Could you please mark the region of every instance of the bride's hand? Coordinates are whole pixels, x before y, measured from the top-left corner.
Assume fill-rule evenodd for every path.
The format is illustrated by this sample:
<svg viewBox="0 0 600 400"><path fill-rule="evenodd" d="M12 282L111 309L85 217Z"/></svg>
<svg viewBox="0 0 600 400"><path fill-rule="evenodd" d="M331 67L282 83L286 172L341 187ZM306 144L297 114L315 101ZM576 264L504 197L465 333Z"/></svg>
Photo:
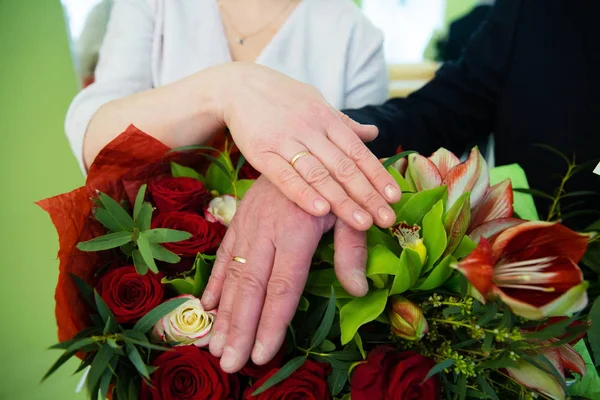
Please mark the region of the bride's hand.
<svg viewBox="0 0 600 400"><path fill-rule="evenodd" d="M265 67L254 64L233 63L227 89L219 97L223 113L224 121L229 128L237 146L252 166L262 173L289 198L313 216L323 216L331 211L355 229L364 230L371 226L373 222L382 227L391 227L396 217L388 203L398 202L401 195L399 186L362 142L374 139L377 135L377 127L360 125L329 105L316 89Z"/></svg>

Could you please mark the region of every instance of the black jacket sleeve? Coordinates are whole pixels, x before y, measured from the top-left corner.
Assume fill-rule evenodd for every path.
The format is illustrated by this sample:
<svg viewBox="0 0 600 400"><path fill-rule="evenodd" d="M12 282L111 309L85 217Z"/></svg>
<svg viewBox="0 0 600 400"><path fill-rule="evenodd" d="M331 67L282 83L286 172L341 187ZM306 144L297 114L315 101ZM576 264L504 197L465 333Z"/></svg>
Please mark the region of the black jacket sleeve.
<svg viewBox="0 0 600 400"><path fill-rule="evenodd" d="M488 136L492 131L495 123L500 92L505 78L507 65L510 61L518 14L523 0L498 0L495 5L488 19L474 35L468 43L459 61L444 64L438 71L434 79L422 88L406 98L392 99L379 106L370 106L357 110L343 111L358 122L377 125L380 133L377 139L367 146L379 157L391 156L400 145L406 150L416 150L427 155L442 146L458 154L462 153L467 147Z"/></svg>

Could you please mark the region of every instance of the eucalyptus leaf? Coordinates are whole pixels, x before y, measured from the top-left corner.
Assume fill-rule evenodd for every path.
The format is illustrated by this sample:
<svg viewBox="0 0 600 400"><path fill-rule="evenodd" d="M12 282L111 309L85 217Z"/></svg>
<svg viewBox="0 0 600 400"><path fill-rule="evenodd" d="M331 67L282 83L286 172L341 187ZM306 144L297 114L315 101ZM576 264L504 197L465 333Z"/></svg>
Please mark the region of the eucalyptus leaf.
<svg viewBox="0 0 600 400"><path fill-rule="evenodd" d="M104 372L100 380L100 394L102 399L107 399L109 395L109 391L110 385L113 375L113 371L115 370L118 360L114 358L109 362L109 367Z"/></svg>
<svg viewBox="0 0 600 400"><path fill-rule="evenodd" d="M153 273L158 273L158 269L153 257L151 248L150 243L147 239L146 234L147 230L146 232L140 232L136 242L138 247L139 252L144 262Z"/></svg>
<svg viewBox="0 0 600 400"><path fill-rule="evenodd" d="M90 392L94 392L97 388L100 380L106 369L108 369L109 363L114 354L114 349L106 344L99 349L94 358L91 365L87 378L87 387Z"/></svg>
<svg viewBox="0 0 600 400"><path fill-rule="evenodd" d="M171 175L174 177L184 177L194 179L204 183L204 179L201 174L192 168L187 167L176 163L171 161L170 165L171 169Z"/></svg>
<svg viewBox="0 0 600 400"><path fill-rule="evenodd" d="M329 340L326 339L321 343L320 348L319 346L321 352L328 353L334 351L335 351L336 347L334 343Z"/></svg>
<svg viewBox="0 0 600 400"><path fill-rule="evenodd" d="M366 359L366 353L364 349L362 339L359 333L357 332L354 337L354 342L355 342L360 353L362 358L365 359Z"/></svg>
<svg viewBox="0 0 600 400"><path fill-rule="evenodd" d="M333 268L329 268L327 269L323 269L311 271L309 274L305 288L305 291L316 296L329 297L331 293L330 288L333 286L336 298L351 298L353 297L344 290L337 278Z"/></svg>
<svg viewBox="0 0 600 400"><path fill-rule="evenodd" d="M141 231L148 231L151 227L151 221L153 212L153 208L151 204L147 202L144 202L141 207L140 211L136 219L135 223L137 228Z"/></svg>
<svg viewBox="0 0 600 400"><path fill-rule="evenodd" d="M128 343L126 343L127 352L129 360L130 360L136 369L141 375L147 379L150 379L150 374L145 363L144 362L140 354L135 345Z"/></svg>
<svg viewBox="0 0 600 400"><path fill-rule="evenodd" d="M70 276L74 283L79 293L83 297L87 304L95 308L96 306L94 298L94 289L90 286L82 279L76 275L70 272Z"/></svg>
<svg viewBox="0 0 600 400"><path fill-rule="evenodd" d="M446 249L447 243L447 237L442 218L443 214L443 203L440 199L423 218L423 224L422 235L425 246L427 250L427 259L424 270L426 272L430 270L440 258Z"/></svg>
<svg viewBox="0 0 600 400"><path fill-rule="evenodd" d="M261 393L267 390L281 382L288 377L305 363L307 359L305 356L300 356L290 360L256 390L252 394L252 396L256 396Z"/></svg>
<svg viewBox="0 0 600 400"><path fill-rule="evenodd" d="M333 369L332 373L328 377L327 382L328 388L333 397L340 393L347 381L348 377L348 369Z"/></svg>
<svg viewBox="0 0 600 400"><path fill-rule="evenodd" d="M433 376L454 365L455 361L455 360L451 359L447 359L443 361L438 363L433 367L431 368L426 376L423 380L423 382L427 381L429 378Z"/></svg>
<svg viewBox="0 0 600 400"><path fill-rule="evenodd" d="M384 310L387 302L388 291L384 289L382 290L371 290L365 297L356 298L344 306L340 311L341 343L344 345L351 341L361 326L376 319Z"/></svg>
<svg viewBox="0 0 600 400"><path fill-rule="evenodd" d="M137 220L143 205L146 193L147 185L148 184L145 184L141 185L136 196L133 212L133 218L135 222Z"/></svg>
<svg viewBox="0 0 600 400"><path fill-rule="evenodd" d="M141 255L140 251L136 249L132 251L132 257L136 271L139 275L145 275L148 271L149 270L148 266Z"/></svg>
<svg viewBox="0 0 600 400"><path fill-rule="evenodd" d="M52 375L55 372L72 357L77 353L73 352L65 351L56 361L50 368L47 372L42 379L42 382Z"/></svg>
<svg viewBox="0 0 600 400"><path fill-rule="evenodd" d="M111 319L114 321L116 321L115 317L112 312L97 291L94 291L94 296L96 307L100 316L105 324Z"/></svg>
<svg viewBox="0 0 600 400"><path fill-rule="evenodd" d="M154 228L140 233L140 235L143 234L149 243L160 243L177 242L181 241L186 240L192 237L192 234L182 231L166 228Z"/></svg>
<svg viewBox="0 0 600 400"><path fill-rule="evenodd" d="M495 391L492 387L488 382L486 377L484 375L480 374L479 374L476 379L480 389L488 395L490 399L495 400L500 400Z"/></svg>
<svg viewBox="0 0 600 400"><path fill-rule="evenodd" d="M125 209L115 200L111 197L104 193L100 192L99 191L98 195L101 202L104 207L107 211L121 228L121 230L132 231L134 227L134 223L133 219Z"/></svg>
<svg viewBox="0 0 600 400"><path fill-rule="evenodd" d="M135 330L139 332L144 333L148 332L162 317L171 312L189 300L188 298L174 298L163 303L154 308L138 321L133 328Z"/></svg>
<svg viewBox="0 0 600 400"><path fill-rule="evenodd" d="M319 326L312 337L310 346L310 350L311 350L319 346L326 338L332 326L336 308L335 303L335 292L333 287L331 287L329 301L323 318Z"/></svg>
<svg viewBox="0 0 600 400"><path fill-rule="evenodd" d="M77 248L82 251L89 252L93 252L111 249L114 248L119 247L131 241L132 240L132 236L131 232L125 231L120 231L100 236L85 242L81 242L77 244Z"/></svg>
<svg viewBox="0 0 600 400"><path fill-rule="evenodd" d="M181 258L174 253L168 250L159 243L150 243L151 252L154 259L165 262L173 264L180 262Z"/></svg>
<svg viewBox="0 0 600 400"><path fill-rule="evenodd" d="M401 222L405 222L409 225L421 225L422 221L424 217L438 201L445 199L447 195L447 186L441 186L436 188L419 192L410 197L406 204L397 212L397 221Z"/></svg>
<svg viewBox="0 0 600 400"><path fill-rule="evenodd" d="M122 228L107 210L103 208L95 208L93 212L94 214L94 218L97 220L105 227L109 230L114 232L118 232L123 230Z"/></svg>

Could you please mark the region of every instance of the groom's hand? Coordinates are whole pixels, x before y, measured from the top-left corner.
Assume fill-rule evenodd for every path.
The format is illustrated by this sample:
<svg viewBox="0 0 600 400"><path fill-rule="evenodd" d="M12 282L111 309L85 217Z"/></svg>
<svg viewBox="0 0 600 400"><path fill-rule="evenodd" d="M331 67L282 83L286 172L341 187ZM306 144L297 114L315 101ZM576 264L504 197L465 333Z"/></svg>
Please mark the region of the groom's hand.
<svg viewBox="0 0 600 400"><path fill-rule="evenodd" d="M219 306L210 344L210 352L221 359L221 368L230 373L240 370L251 356L255 364L263 365L273 358L283 343L288 326L294 315L308 275L312 258L322 235L333 227L335 240L335 271L342 285L351 295L362 296L369 290L365 275L366 253L364 232L356 231L334 216L314 217L304 211L284 196L265 178L261 177L255 182L242 201L222 243L207 287L202 298L202 303L207 310ZM242 262L235 261L233 257L242 257Z"/></svg>

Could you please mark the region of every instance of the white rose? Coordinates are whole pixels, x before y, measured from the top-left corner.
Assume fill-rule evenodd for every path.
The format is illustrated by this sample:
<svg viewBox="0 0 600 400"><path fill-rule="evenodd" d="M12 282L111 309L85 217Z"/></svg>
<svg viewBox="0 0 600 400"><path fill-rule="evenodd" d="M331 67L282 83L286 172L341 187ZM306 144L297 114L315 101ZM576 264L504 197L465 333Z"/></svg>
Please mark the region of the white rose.
<svg viewBox="0 0 600 400"><path fill-rule="evenodd" d="M228 227L235 214L237 207L238 200L234 196L228 195L222 195L224 196L217 197L211 200L205 214L205 219L211 222L215 222L219 221L219 222Z"/></svg>
<svg viewBox="0 0 600 400"><path fill-rule="evenodd" d="M212 331L213 322L216 317L216 310L207 312L203 308L199 299L191 295L181 295L176 298L189 298L190 300L186 302L170 313L166 315L153 326L152 333L153 340L169 343L176 343L175 346L186 345L194 345L198 347L203 347L208 345Z"/></svg>

